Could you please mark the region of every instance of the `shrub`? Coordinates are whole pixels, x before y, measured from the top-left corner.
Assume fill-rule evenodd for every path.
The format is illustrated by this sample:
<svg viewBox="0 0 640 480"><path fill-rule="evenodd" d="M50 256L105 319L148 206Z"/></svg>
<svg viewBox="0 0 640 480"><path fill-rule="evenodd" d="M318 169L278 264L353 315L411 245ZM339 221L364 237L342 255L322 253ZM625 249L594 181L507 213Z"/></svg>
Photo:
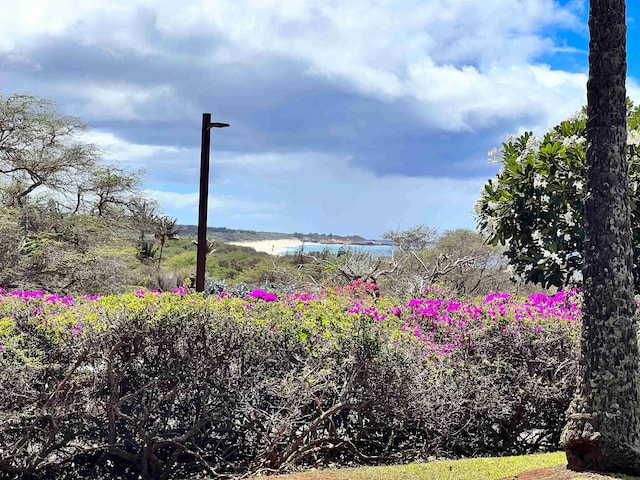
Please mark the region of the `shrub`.
<svg viewBox="0 0 640 480"><path fill-rule="evenodd" d="M432 289L422 298L403 303L369 294L366 285L355 284L344 288L276 296L260 290L242 298L189 294L180 288L173 293L141 292L119 296L66 299L29 291L3 295L0 305L0 472L26 478L158 478L233 477L252 473L281 471L302 465L401 463L434 455L461 456L519 453L556 448L574 385L579 308L576 295L570 292L519 300L500 293L475 301L464 301Z"/></svg>

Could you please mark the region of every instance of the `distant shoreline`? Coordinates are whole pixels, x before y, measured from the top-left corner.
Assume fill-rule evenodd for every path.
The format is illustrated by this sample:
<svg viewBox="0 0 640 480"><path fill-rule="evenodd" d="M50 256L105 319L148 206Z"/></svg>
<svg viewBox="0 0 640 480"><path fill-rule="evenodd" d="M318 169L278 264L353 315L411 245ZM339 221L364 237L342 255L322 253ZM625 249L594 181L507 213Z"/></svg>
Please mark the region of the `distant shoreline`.
<svg viewBox="0 0 640 480"><path fill-rule="evenodd" d="M390 256L392 253L392 246L383 244L361 243L337 243L305 242L305 243L295 247L290 248L282 253L288 255L295 254L298 250L302 249L304 254L309 254L325 252L335 255L339 255L341 251L352 252L362 252L367 253L373 256Z"/></svg>
<svg viewBox="0 0 640 480"><path fill-rule="evenodd" d="M300 246L304 243L300 239L293 237L289 238L272 240L247 241L233 242L228 242L228 244L252 248L258 252L261 252L273 255L281 255L291 248L295 248Z"/></svg>
<svg viewBox="0 0 640 480"><path fill-rule="evenodd" d="M345 247L356 246L391 246L391 242L387 241L375 240L347 241L345 240L332 238L326 239L311 239L305 238L302 243L309 244L336 245L344 245Z"/></svg>
<svg viewBox="0 0 640 480"><path fill-rule="evenodd" d="M310 252L320 252L326 249L335 254L339 249L343 248L350 249L374 249L375 255L387 255L391 254L385 250L391 250L391 246L378 243L335 243L313 242L304 242L297 238L291 236L291 238L272 240L228 242L228 244L233 245L251 248L259 252L265 253L276 256L291 254L304 246L305 254L308 247Z"/></svg>

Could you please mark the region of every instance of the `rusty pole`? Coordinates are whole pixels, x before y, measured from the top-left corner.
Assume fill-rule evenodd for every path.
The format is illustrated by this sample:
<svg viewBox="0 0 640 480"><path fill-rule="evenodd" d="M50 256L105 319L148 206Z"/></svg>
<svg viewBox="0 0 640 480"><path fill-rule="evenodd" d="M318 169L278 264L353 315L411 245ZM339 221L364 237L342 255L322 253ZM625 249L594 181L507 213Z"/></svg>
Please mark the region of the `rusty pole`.
<svg viewBox="0 0 640 480"><path fill-rule="evenodd" d="M210 154L210 128L228 128L229 124L216 122L211 123L211 113L203 113L202 120L201 155L199 201L198 230L197 249L196 276L196 292L204 292L207 246L207 221L208 199L209 174Z"/></svg>

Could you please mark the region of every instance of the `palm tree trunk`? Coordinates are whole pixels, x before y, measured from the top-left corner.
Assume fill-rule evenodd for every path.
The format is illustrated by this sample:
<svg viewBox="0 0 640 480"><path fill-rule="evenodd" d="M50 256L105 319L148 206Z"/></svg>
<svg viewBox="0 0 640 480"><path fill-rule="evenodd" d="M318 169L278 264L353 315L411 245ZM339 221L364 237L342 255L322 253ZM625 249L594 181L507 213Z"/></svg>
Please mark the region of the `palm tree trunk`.
<svg viewBox="0 0 640 480"><path fill-rule="evenodd" d="M584 299L579 387L568 413L568 422L561 437L570 469L635 473L640 474L640 402L638 386L638 344L632 268L633 264L626 150L626 33L624 0L590 0L589 20L590 29L587 138L589 145L587 152L587 189L585 203Z"/></svg>

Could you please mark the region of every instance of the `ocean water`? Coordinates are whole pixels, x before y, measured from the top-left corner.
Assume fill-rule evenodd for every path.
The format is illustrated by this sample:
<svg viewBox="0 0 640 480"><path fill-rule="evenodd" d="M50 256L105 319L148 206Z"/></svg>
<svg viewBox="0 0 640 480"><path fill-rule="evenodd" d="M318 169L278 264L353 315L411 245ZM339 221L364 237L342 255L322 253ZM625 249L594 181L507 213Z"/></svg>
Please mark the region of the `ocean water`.
<svg viewBox="0 0 640 480"><path fill-rule="evenodd" d="M292 255L299 251L302 246L304 253L321 252L326 249L332 254L337 254L341 247L342 248L347 251L358 252L365 252L369 253L373 256L391 256L392 247L389 245L354 245L332 244L308 243L304 243L303 245L287 248L280 254L285 255Z"/></svg>

